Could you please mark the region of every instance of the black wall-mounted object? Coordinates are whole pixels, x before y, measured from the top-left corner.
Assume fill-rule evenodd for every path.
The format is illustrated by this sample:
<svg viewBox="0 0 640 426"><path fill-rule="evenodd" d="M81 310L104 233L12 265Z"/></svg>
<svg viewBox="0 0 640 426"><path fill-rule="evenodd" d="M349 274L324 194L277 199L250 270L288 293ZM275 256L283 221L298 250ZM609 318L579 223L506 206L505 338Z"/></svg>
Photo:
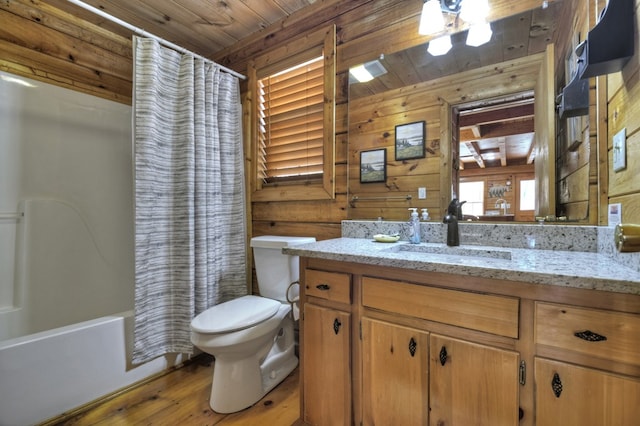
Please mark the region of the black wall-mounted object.
<svg viewBox="0 0 640 426"><path fill-rule="evenodd" d="M601 14L597 24L588 34L587 38L576 47L580 71L578 76L582 79L620 71L634 53L634 0L609 0L607 5Z"/></svg>
<svg viewBox="0 0 640 426"><path fill-rule="evenodd" d="M561 94L557 97L558 105L558 114L560 119L585 115L589 113L589 79L582 79L579 77L580 69L578 69L570 83L566 86L564 88Z"/></svg>
<svg viewBox="0 0 640 426"><path fill-rule="evenodd" d="M456 14L460 12L462 0L440 0L441 5L441 9L445 12Z"/></svg>

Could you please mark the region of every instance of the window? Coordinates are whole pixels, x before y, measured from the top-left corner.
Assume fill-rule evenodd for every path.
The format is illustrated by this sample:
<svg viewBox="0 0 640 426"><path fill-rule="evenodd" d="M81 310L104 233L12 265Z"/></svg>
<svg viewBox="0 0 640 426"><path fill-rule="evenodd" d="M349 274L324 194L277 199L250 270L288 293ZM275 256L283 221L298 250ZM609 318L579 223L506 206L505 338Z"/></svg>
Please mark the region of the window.
<svg viewBox="0 0 640 426"><path fill-rule="evenodd" d="M254 156L252 201L299 200L334 199L335 135L334 99L335 92L335 25L326 29L308 34L302 40L294 40L281 49L260 56L250 63L248 69L249 84L256 96L252 109L252 144Z"/></svg>
<svg viewBox="0 0 640 426"><path fill-rule="evenodd" d="M520 180L520 191L519 210L524 211L535 210L535 178L530 180Z"/></svg>
<svg viewBox="0 0 640 426"><path fill-rule="evenodd" d="M485 184L484 181L470 181L468 182L460 182L459 187L459 199L467 201L462 206L462 210L463 214L479 216L484 215L484 188Z"/></svg>
<svg viewBox="0 0 640 426"><path fill-rule="evenodd" d="M258 143L260 150L258 160L258 173L265 183L283 182L293 178L320 179L323 171L323 82L323 56L258 80Z"/></svg>

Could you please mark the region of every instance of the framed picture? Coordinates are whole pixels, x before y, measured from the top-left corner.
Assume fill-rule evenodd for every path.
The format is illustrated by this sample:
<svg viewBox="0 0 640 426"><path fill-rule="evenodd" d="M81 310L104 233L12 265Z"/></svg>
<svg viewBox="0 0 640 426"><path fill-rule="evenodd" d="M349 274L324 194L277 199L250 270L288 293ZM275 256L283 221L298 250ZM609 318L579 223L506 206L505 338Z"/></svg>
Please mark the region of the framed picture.
<svg viewBox="0 0 640 426"><path fill-rule="evenodd" d="M377 150L362 151L360 154L360 183L386 182L386 149L375 149Z"/></svg>
<svg viewBox="0 0 640 426"><path fill-rule="evenodd" d="M425 157L425 131L426 123L423 121L399 125L395 126L395 160L404 160Z"/></svg>

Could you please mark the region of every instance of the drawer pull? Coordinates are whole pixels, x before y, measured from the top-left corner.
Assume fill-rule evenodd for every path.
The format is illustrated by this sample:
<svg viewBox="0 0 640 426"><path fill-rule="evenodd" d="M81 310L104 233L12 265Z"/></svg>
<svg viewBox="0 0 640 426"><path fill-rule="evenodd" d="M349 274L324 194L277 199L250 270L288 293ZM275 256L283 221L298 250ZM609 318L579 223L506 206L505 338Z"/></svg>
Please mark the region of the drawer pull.
<svg viewBox="0 0 640 426"><path fill-rule="evenodd" d="M411 357L414 357L417 349L417 344L416 340L412 337L409 342L408 348L410 353Z"/></svg>
<svg viewBox="0 0 640 426"><path fill-rule="evenodd" d="M559 398L562 392L563 388L561 380L558 374L559 373L554 373L554 375L551 383L552 389L556 397Z"/></svg>
<svg viewBox="0 0 640 426"><path fill-rule="evenodd" d="M574 333L574 336L586 341L593 342L605 341L607 340L606 336L600 335L589 330L584 330L586 331L578 332Z"/></svg>
<svg viewBox="0 0 640 426"><path fill-rule="evenodd" d="M327 284L320 284L316 286L317 289L322 291L326 291L330 290L330 286Z"/></svg>
<svg viewBox="0 0 640 426"><path fill-rule="evenodd" d="M442 347L439 354L439 359L442 366L443 366L446 364L447 358L448 356L447 351L445 346L442 346Z"/></svg>
<svg viewBox="0 0 640 426"><path fill-rule="evenodd" d="M338 319L339 318L335 318L333 324L333 329L336 335L339 333L340 328L342 324L341 323Z"/></svg>

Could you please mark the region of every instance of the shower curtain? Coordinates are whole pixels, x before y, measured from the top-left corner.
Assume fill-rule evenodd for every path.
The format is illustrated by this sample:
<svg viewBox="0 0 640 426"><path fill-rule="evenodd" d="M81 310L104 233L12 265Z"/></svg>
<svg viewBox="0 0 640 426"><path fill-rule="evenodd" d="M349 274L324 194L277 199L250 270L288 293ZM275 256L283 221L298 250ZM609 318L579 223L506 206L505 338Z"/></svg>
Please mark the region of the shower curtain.
<svg viewBox="0 0 640 426"><path fill-rule="evenodd" d="M222 71L213 63L162 47L156 40L134 37L134 141L135 207L135 318L133 363L138 364L167 353L192 353L193 347L190 341L190 322L194 316L211 306L246 294L246 245L243 156L241 126L241 109L238 78Z"/></svg>

